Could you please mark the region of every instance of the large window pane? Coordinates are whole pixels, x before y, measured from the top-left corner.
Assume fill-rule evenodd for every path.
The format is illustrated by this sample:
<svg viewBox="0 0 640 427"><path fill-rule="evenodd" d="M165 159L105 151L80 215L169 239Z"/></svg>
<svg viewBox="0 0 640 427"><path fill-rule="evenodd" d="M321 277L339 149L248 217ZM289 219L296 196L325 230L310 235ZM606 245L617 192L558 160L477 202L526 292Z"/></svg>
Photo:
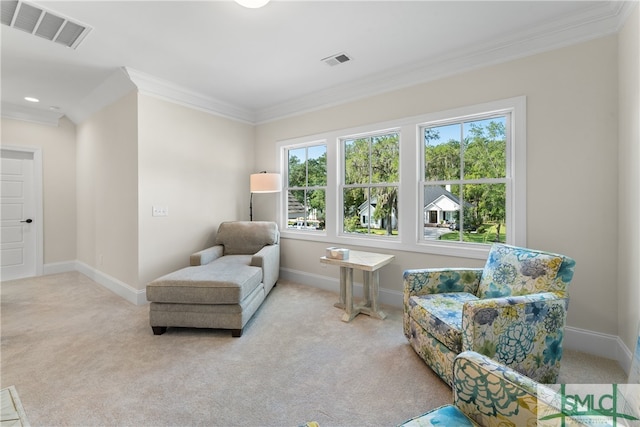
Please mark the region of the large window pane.
<svg viewBox="0 0 640 427"><path fill-rule="evenodd" d="M308 147L308 186L326 186L327 182L327 162L326 145Z"/></svg>
<svg viewBox="0 0 640 427"><path fill-rule="evenodd" d="M397 132L383 135L372 137L371 148L371 183L389 183L398 182L399 178L399 140Z"/></svg>
<svg viewBox="0 0 640 427"><path fill-rule="evenodd" d="M371 217L369 222L370 233L380 235L392 235L397 234L398 226L397 222L398 214L398 188L394 186L386 187L374 187L371 191L371 204L370 213Z"/></svg>
<svg viewBox="0 0 640 427"><path fill-rule="evenodd" d="M307 214L307 218L314 229L321 230L325 230L326 200L326 190L309 190L307 193L307 206L310 208Z"/></svg>
<svg viewBox="0 0 640 427"><path fill-rule="evenodd" d="M368 189L362 188L346 188L343 193L343 231L346 233L362 233L362 230L368 228L367 222L370 217L370 212L369 205L365 203L368 199Z"/></svg>
<svg viewBox="0 0 640 427"><path fill-rule="evenodd" d="M353 233L390 236L397 235L398 225L398 200L399 164L400 160L399 149L399 132L388 132L357 139L343 139L344 161L343 218L343 233Z"/></svg>
<svg viewBox="0 0 640 427"><path fill-rule="evenodd" d="M288 149L287 205L287 228L299 230L325 230L327 169L326 145L317 145L293 148Z"/></svg>
<svg viewBox="0 0 640 427"><path fill-rule="evenodd" d="M298 149L291 149L288 153L288 187L301 187L306 186L306 148L302 148Z"/></svg>
<svg viewBox="0 0 640 427"><path fill-rule="evenodd" d="M344 163L345 167L344 175L345 179L345 184L349 185L354 184L365 184L369 183L370 175L370 145L368 137L363 139L349 140L344 141L345 161Z"/></svg>
<svg viewBox="0 0 640 427"><path fill-rule="evenodd" d="M505 117L494 118L464 123L464 179L495 178L504 178L506 175L506 148L505 125Z"/></svg>
<svg viewBox="0 0 640 427"><path fill-rule="evenodd" d="M462 128L460 124L454 124L452 125L439 126L424 129L425 159L425 180L430 181L440 181L458 179L460 176L460 141L462 133Z"/></svg>
<svg viewBox="0 0 640 427"><path fill-rule="evenodd" d="M458 211L453 212L451 221L447 227L449 231L437 230L431 230L425 225L425 239L469 242L478 243L506 242L506 226L505 222L506 206L506 184L467 184L462 186L463 196L457 200L463 200L460 205L462 214Z"/></svg>

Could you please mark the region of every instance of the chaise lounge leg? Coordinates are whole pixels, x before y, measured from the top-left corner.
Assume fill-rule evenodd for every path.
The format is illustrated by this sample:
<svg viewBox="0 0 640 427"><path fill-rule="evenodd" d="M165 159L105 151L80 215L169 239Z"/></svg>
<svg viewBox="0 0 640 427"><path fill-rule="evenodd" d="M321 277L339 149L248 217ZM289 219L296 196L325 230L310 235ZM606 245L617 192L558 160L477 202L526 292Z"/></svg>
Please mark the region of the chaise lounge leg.
<svg viewBox="0 0 640 427"><path fill-rule="evenodd" d="M152 326L153 334L156 335L161 335L165 333L167 329L167 327L156 326Z"/></svg>
<svg viewBox="0 0 640 427"><path fill-rule="evenodd" d="M231 329L232 337L241 337L243 332L243 330L241 329Z"/></svg>

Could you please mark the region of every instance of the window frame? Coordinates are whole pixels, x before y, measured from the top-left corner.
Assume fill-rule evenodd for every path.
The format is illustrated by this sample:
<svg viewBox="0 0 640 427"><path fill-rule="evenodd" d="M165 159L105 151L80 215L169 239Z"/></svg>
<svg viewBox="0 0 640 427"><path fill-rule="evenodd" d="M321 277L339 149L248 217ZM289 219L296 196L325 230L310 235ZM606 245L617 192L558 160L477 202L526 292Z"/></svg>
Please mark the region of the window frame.
<svg viewBox="0 0 640 427"><path fill-rule="evenodd" d="M421 138L420 165L419 175L420 203L424 214L425 201L424 197L425 187L431 185L459 185L461 189L464 185L477 184L505 184L505 205L506 209L505 226L508 234L506 243L513 243L513 237L509 232L508 224L512 224L513 220L511 217L512 209L510 209L512 196L509 184L511 180L513 164L510 154L512 143L512 111L509 109L487 113L473 114L448 120L439 120L420 124L418 129ZM464 123L486 120L505 116L505 138L506 142L505 149L505 176L497 178L464 178L465 162L465 154L462 150L462 143L460 154L461 167L460 174L456 179L428 180L425 178L426 160L424 137L425 129L443 126L456 125L461 125L461 139L463 135ZM454 244L468 243L473 246L480 243L465 242L461 240L444 242L432 239L426 239L423 232L419 237L419 243L441 245L449 243ZM462 218L462 225L464 228L464 218ZM416 225L419 229L421 223Z"/></svg>
<svg viewBox="0 0 640 427"><path fill-rule="evenodd" d="M302 189L305 191L316 190L323 190L325 193L325 224L328 216L327 203L328 175L325 186L308 186L308 149L311 147L324 146L327 153L327 140L316 140L299 144L293 144L282 146L281 151L283 160L281 169L283 174L283 186L280 199L283 209L281 213L282 217L282 221L279 221L281 230L287 230L287 232L295 232L304 235L313 234L326 235L326 229L315 230L291 228L288 227L289 216L288 207L288 194L290 190L289 183L289 154L291 150L305 149L307 156L305 163L307 164L306 171L307 185L303 186L294 186L295 191ZM327 154L327 168L329 161L328 152Z"/></svg>
<svg viewBox="0 0 640 427"><path fill-rule="evenodd" d="M365 184L346 184L346 179L345 175L346 169L346 161L345 142L349 140L353 140L376 137L394 133L397 134L399 156L401 156L402 134L401 129L397 127L393 127L361 133L339 136L337 140L340 155L336 160L339 172L338 198L339 196L337 216L339 220L337 224L338 235L345 238L351 238L356 237L366 239L380 239L386 241L399 239L400 235L400 225L398 217L398 234L394 236L379 235L371 234L361 234L349 233L344 231L344 192L345 188L358 188L369 189L393 186L397 187L399 193L401 186L400 181L394 182L381 182L377 183L371 182L371 170L369 172L369 182ZM371 169L371 158L369 159L369 169ZM372 213L369 212L368 218L371 219ZM399 176L400 174L401 165L399 161ZM370 224L367 223L367 227L370 231ZM371 143L369 149L371 155Z"/></svg>
<svg viewBox="0 0 640 427"><path fill-rule="evenodd" d="M450 121L470 116L491 115L507 112L511 114L510 132L512 145L507 147L507 160L510 164L510 178L507 183L507 191L511 196L507 206L508 211L506 221L507 231L511 230L506 243L526 247L526 197L526 95L510 98L451 109L345 129L335 130L308 136L284 140L276 142L276 151L280 161L280 168L286 180L287 166L286 149L325 143L327 150L327 173L325 230L321 232L286 230L287 205L282 201L286 200L286 189L280 194L277 219L283 238L323 242L330 245L361 246L365 250L374 248L477 259L486 259L490 245L462 242L422 241L423 227L418 227L418 219L422 216L424 193L419 183L423 178L421 168L423 145L421 130L425 124ZM398 203L399 208L397 237L389 238L385 236L356 236L340 233L343 229L342 216L342 188L340 184L343 165L340 140L360 135L378 134L388 130L397 130L399 134L400 168Z"/></svg>

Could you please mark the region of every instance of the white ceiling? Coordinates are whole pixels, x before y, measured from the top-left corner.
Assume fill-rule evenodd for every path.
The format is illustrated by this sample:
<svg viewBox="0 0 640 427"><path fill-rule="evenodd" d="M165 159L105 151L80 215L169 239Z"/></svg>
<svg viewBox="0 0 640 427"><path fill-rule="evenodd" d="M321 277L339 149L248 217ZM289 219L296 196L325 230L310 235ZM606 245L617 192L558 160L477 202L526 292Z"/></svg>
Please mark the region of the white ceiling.
<svg viewBox="0 0 640 427"><path fill-rule="evenodd" d="M2 116L54 122L64 114L77 123L136 86L141 91L247 122L258 123L426 81L470 69L560 47L616 32L635 2L601 1L299 1L274 0L262 9L247 9L231 1L27 1L92 27L91 32L75 50L10 27L1 25ZM343 52L352 57L351 61L332 67L321 61L324 57ZM24 100L25 95L41 99L40 104L30 104Z"/></svg>

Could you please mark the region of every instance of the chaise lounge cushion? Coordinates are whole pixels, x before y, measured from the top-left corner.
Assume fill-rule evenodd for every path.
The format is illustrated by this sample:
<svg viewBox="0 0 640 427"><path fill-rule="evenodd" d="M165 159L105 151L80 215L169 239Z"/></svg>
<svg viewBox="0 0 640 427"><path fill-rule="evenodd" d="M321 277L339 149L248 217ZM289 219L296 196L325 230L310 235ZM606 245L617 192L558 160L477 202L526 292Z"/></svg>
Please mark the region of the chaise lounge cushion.
<svg viewBox="0 0 640 427"><path fill-rule="evenodd" d="M184 304L239 304L261 284L262 278L262 268L248 265L252 256L233 256L223 262L214 262L201 266L184 268L156 279L147 286L147 299L152 302L161 303Z"/></svg>
<svg viewBox="0 0 640 427"><path fill-rule="evenodd" d="M265 246L279 243L279 232L276 224L271 222L259 221L251 222L232 222L222 223L217 232L215 244L224 246L224 255L243 254L255 254Z"/></svg>

